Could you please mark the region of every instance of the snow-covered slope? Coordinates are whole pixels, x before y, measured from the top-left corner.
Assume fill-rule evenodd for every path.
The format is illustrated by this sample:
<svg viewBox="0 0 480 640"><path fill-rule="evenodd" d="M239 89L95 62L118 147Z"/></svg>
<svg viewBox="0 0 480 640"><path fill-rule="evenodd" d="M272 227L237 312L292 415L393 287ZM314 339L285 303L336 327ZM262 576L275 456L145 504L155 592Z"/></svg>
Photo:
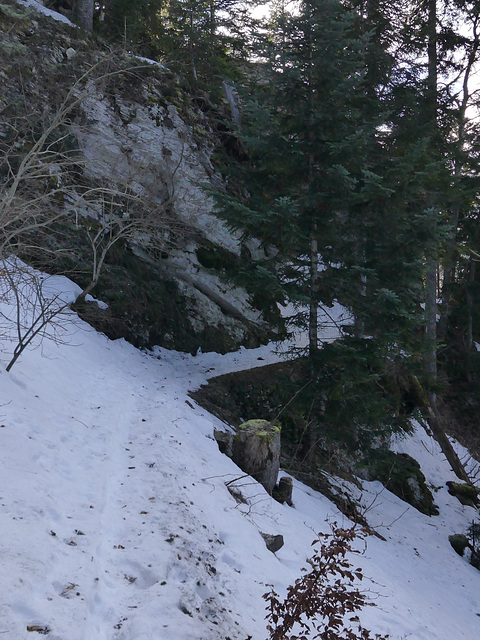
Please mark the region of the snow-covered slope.
<svg viewBox="0 0 480 640"><path fill-rule="evenodd" d="M43 631L53 640L187 640L266 639L263 594L271 583L280 591L295 580L313 550L310 545L317 531L328 531L327 518L344 522L329 500L295 481L293 508L275 503L256 482L243 476L231 460L220 453L212 434L219 421L189 400L187 393L210 376L275 358L268 347L221 356L214 354L188 355L160 350L155 354L142 353L123 341L112 342L72 316L64 326L63 345L47 339L35 350L27 350L9 374L1 370L0 445L1 475L0 634L9 640L23 640ZM361 620L375 632L419 640L476 640L480 631L479 573L451 549L447 535L464 531L476 514L447 493L444 482L453 477L434 443L421 431L396 447L420 453L424 472L438 489L435 496L441 515L432 519L419 513L375 483L364 483L363 501L367 518L387 540L369 537L363 554L355 559L373 581L369 587L378 606L366 609ZM275 555L267 550L260 532L284 535L286 545ZM240 485L249 503L237 504L225 483ZM0 344L6 364L13 345L6 339Z"/></svg>

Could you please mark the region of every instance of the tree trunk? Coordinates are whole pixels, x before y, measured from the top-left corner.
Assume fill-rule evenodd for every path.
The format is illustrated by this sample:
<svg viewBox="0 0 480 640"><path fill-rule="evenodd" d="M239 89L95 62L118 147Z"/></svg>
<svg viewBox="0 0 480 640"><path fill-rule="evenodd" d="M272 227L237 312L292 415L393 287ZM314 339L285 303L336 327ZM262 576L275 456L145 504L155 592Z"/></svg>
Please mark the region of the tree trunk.
<svg viewBox="0 0 480 640"><path fill-rule="evenodd" d="M310 363L312 374L315 374L315 364L318 351L318 255L317 222L313 221L311 229L310 246L310 283L309 306L309 349ZM313 80L313 48L311 30L311 22L312 8L310 0L306 3L307 17L306 44L308 51L308 64L307 73L308 95L308 114L309 128L308 137L309 145L313 144L314 93ZM308 157L308 185L310 189L312 183L314 158L311 148L309 148Z"/></svg>
<svg viewBox="0 0 480 640"><path fill-rule="evenodd" d="M365 335L365 315L364 311L365 307L365 302L361 303L360 310L355 314L354 321L354 334L356 338L363 339ZM367 276L362 274L360 278L359 291L359 296L360 300L364 301L366 299L367 291ZM365 263L364 256L361 262L363 267Z"/></svg>
<svg viewBox="0 0 480 640"><path fill-rule="evenodd" d="M74 23L86 30L91 31L93 28L93 16L94 4L93 0L76 0L75 4L74 13Z"/></svg>
<svg viewBox="0 0 480 640"><path fill-rule="evenodd" d="M477 60L477 54L480 47L480 36L478 32L478 17L473 27L473 37L463 78L462 95L457 117L458 129L458 137L454 161L454 174L456 179L461 178L465 163L462 157L465 148L466 128L467 121L466 114L471 97L469 82ZM456 263L455 252L457 237L457 229L460 216L460 212L457 208L452 214L451 229L447 242L445 257L445 273L442 294L442 302L441 313L438 328L438 336L440 340L445 340L448 330L448 318L450 311L450 303L452 296L451 287L455 279L455 269Z"/></svg>
<svg viewBox="0 0 480 640"><path fill-rule="evenodd" d="M470 265L469 282L467 286L467 322L466 339L467 361L467 378L470 383L471 380L471 367L473 343L473 302L474 304L473 290L475 279L476 264L474 260L470 258Z"/></svg>
<svg viewBox="0 0 480 640"><path fill-rule="evenodd" d="M429 398L416 377L412 375L410 379L413 388L422 413L429 426L433 436L439 445L451 468L457 477L468 484L472 483L464 467L454 449L442 425L440 415L435 407L431 403Z"/></svg>
<svg viewBox="0 0 480 640"><path fill-rule="evenodd" d="M433 436L441 448L442 451L450 465L451 468L457 477L468 484L472 484L471 480L466 472L464 467L457 455L441 424L439 415L435 408L431 406L427 406L428 415L427 417Z"/></svg>
<svg viewBox="0 0 480 640"><path fill-rule="evenodd" d="M424 367L429 388L433 390L429 394L429 400L432 406L436 407L436 395L434 391L437 379L437 321L436 317L437 313L436 303L437 295L436 287L437 281L437 261L433 258L428 259L425 282L425 331L426 337L425 342Z"/></svg>
<svg viewBox="0 0 480 640"><path fill-rule="evenodd" d="M315 223L312 231L311 244L310 271L309 326L309 355L312 364L314 363L318 350L318 242L316 236L316 225Z"/></svg>
<svg viewBox="0 0 480 640"><path fill-rule="evenodd" d="M455 257L455 253L457 238L457 229L459 217L458 209L452 213L451 230L446 242L444 265L444 273L442 287L442 301L440 309L440 318L438 324L438 337L440 341L445 341L448 329L448 320L450 312L450 305L452 297L452 286L455 280L455 268L456 262Z"/></svg>
<svg viewBox="0 0 480 640"><path fill-rule="evenodd" d="M428 393L431 406L435 409L436 403L435 389L437 378L437 252L435 247L437 240L436 225L437 227L436 212L433 208L432 217L432 247L427 248L425 287L425 325L426 341L424 359L425 372L429 386L432 391ZM427 44L428 64L426 111L427 120L430 130L432 154L436 155L435 143L437 134L437 11L437 0L428 0ZM436 204L432 202L430 206Z"/></svg>
<svg viewBox="0 0 480 640"><path fill-rule="evenodd" d="M194 10L192 6L190 13L190 27L189 42L190 58L191 56L192 73L194 80L197 81L198 79L196 65L195 61L194 40Z"/></svg>

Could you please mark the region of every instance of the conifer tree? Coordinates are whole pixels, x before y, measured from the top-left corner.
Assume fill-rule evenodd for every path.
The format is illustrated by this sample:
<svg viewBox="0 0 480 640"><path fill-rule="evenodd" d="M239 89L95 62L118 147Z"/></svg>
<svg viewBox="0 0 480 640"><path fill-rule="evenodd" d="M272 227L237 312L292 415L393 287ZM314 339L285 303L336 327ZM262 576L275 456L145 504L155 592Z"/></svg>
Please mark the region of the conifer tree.
<svg viewBox="0 0 480 640"><path fill-rule="evenodd" d="M385 94L393 62L384 49L381 66L373 50L370 29L354 7L346 7L335 0L321 0L303 5L303 11L282 23L285 50L280 57L276 44L272 63L274 96L269 96L270 111L264 106L251 107L247 114L262 118L260 139L247 133L245 140L251 158L248 173L249 194L239 206L229 202L235 213L224 212L232 225L242 228L246 234L257 235L263 242L276 245L288 259L292 282L284 284L288 294L302 302L312 297L312 270L318 278L318 290L324 292L315 302L328 302L335 288L370 334L378 329L381 306L386 305L387 291L403 290L404 315L412 315L418 295L411 296L411 283L419 286L418 250L414 250L415 232L409 207L415 200L415 182L411 175L420 169L422 150L395 139L397 131L390 120L391 106ZM312 239L313 235L323 260L322 271L312 268ZM402 263L412 265L404 282L398 284L399 276L388 281ZM391 252L396 236L401 243L403 234L405 251ZM286 212L283 221L279 221L279 206ZM311 268L308 278L301 278L306 266ZM375 46L381 46L381 34L377 33ZM289 228L289 241L286 247L285 227Z"/></svg>
<svg viewBox="0 0 480 640"><path fill-rule="evenodd" d="M250 34L254 21L249 12L254 0L243 2L235 0L112 0L105 7L106 14L103 27L109 35L129 48L151 57L164 59L169 66L177 68L185 76L196 81L211 81L216 75L227 77L235 71L234 61L239 58L244 60L249 46Z"/></svg>
<svg viewBox="0 0 480 640"><path fill-rule="evenodd" d="M352 398L386 368L395 369L394 361L419 352L417 329L421 320L423 256L430 234L423 203L425 185L423 178L429 163L429 153L421 137L412 140L407 133L418 117L419 84L397 65L389 50L388 22L385 18L377 30L379 4L372 2L369 13L337 0L311 0L301 5L299 14L282 18L280 36L272 37L271 82L262 81L244 112L244 142L250 158L237 167L249 191L219 197L221 213L234 228L241 229L245 235L260 238L268 253L267 260L252 266L261 286L299 305L299 322L309 329L309 351L312 375L319 378L319 367L326 371L326 357L342 362L343 383L335 373L336 387ZM354 328L347 329L337 348L319 349L315 313L318 307L328 307L336 297L355 316ZM382 420L378 403L367 401L361 420Z"/></svg>

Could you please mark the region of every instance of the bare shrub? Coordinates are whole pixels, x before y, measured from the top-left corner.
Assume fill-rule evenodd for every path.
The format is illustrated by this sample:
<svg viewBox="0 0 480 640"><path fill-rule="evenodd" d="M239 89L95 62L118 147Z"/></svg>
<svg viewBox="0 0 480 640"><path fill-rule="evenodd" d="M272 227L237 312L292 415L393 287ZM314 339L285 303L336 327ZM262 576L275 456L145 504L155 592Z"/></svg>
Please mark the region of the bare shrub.
<svg viewBox="0 0 480 640"><path fill-rule="evenodd" d="M14 344L13 354L5 370L10 371L24 350L35 341L36 345L40 346L42 339L48 336L57 343L64 343L65 323L71 322L71 315L68 310L69 304L61 294L51 290L49 283L49 277L29 267L16 257L12 257L6 260L2 260L0 270L0 302L4 303L0 309L0 327L1 337Z"/></svg>
<svg viewBox="0 0 480 640"><path fill-rule="evenodd" d="M143 240L156 245L165 238L164 230L179 226L173 219L170 193L162 201L156 202L146 193L142 195L133 192L128 186L86 177L87 161L78 145L78 134L84 127L78 123L82 118L82 104L92 95L101 95L106 86L113 86L121 81L122 76L133 76L147 65L127 66L122 58L112 54L92 65L65 91L65 95L54 108L47 104L41 113L25 104L14 114L6 107L0 111L0 256L5 257L20 250L28 255L29 244L36 241L37 232L47 229L63 218L79 220L90 215L97 222L85 227L96 227L95 232L89 235L95 263L93 280L100 262L104 247L121 238L139 242ZM31 248L45 250L44 246Z"/></svg>
<svg viewBox="0 0 480 640"><path fill-rule="evenodd" d="M147 193L138 194L125 184L110 184L105 180L86 176L86 160L77 142L82 102L90 95L100 94L107 84L115 84L122 75L128 75L145 66L126 67L124 62L111 55L91 66L68 88L56 106L46 105L42 113L26 104L16 113L4 109L0 114L0 259L3 263L0 296L9 303L8 310L1 316L3 323L3 337L11 336L8 326L12 323L15 327L16 343L13 359L7 366L8 371L21 354L39 334L44 336L48 324L54 326L68 306L57 295L49 296L44 289L44 275L26 268L24 263L14 257L21 256L49 268L69 254L73 239L65 233L61 243L47 242L52 229L64 223L71 231L72 223L86 240L90 251L91 270L78 300L82 301L98 282L108 253L114 245L122 241L144 257L154 259L182 235L185 225L180 223L173 213L172 194L168 193L160 202Z"/></svg>

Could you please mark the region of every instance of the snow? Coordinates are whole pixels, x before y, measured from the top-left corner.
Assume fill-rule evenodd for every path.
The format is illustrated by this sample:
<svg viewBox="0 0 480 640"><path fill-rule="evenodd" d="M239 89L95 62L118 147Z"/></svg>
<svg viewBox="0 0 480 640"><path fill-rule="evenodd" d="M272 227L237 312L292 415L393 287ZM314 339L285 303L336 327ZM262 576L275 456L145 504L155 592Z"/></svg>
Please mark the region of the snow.
<svg viewBox="0 0 480 640"><path fill-rule="evenodd" d="M49 631L49 640L238 640L266 638L263 594L271 583L280 593L300 575L316 532L329 530L327 519L348 524L328 499L294 480L294 508L275 503L255 481L245 477L232 461L219 452L212 430L223 424L193 402L187 393L215 374L272 362L278 357L269 346L222 356L214 353L191 355L159 349L151 353L140 352L123 340L110 341L71 314L63 324L61 344L47 337L36 348L25 351L10 373L1 369L0 455L3 474L0 489L1 536L0 633L10 640L30 639L27 628ZM444 482L455 479L435 442L418 426L414 435L395 444L396 450L414 454L432 486L440 515L429 519L374 482L363 482L363 490L351 487L360 496L368 522L387 540L369 536L360 556L353 559L373 581L368 587L377 606L365 609L360 618L375 633L390 633L392 639L436 640L477 639L479 632L478 572L452 550L447 537L453 533L463 533L477 513L448 494ZM274 555L267 550L260 532L284 535L286 545ZM51 280L52 290L62 288L68 300L76 291L67 279ZM237 504L225 483L237 485L248 503ZM9 362L14 343L2 341L1 363Z"/></svg>
<svg viewBox="0 0 480 640"><path fill-rule="evenodd" d="M168 68L164 65L158 61L153 59L137 55L133 55L131 56L138 60L146 63L152 65L156 66L164 70L168 70Z"/></svg>
<svg viewBox="0 0 480 640"><path fill-rule="evenodd" d="M15 0L20 4L24 6L32 8L37 11L57 21L62 22L71 26L76 26L66 17L62 14L46 7L42 4L36 0Z"/></svg>
<svg viewBox="0 0 480 640"><path fill-rule="evenodd" d="M102 301L96 299L92 296L88 293L85 297L86 302L94 302L101 309L108 309L109 305L106 303Z"/></svg>

